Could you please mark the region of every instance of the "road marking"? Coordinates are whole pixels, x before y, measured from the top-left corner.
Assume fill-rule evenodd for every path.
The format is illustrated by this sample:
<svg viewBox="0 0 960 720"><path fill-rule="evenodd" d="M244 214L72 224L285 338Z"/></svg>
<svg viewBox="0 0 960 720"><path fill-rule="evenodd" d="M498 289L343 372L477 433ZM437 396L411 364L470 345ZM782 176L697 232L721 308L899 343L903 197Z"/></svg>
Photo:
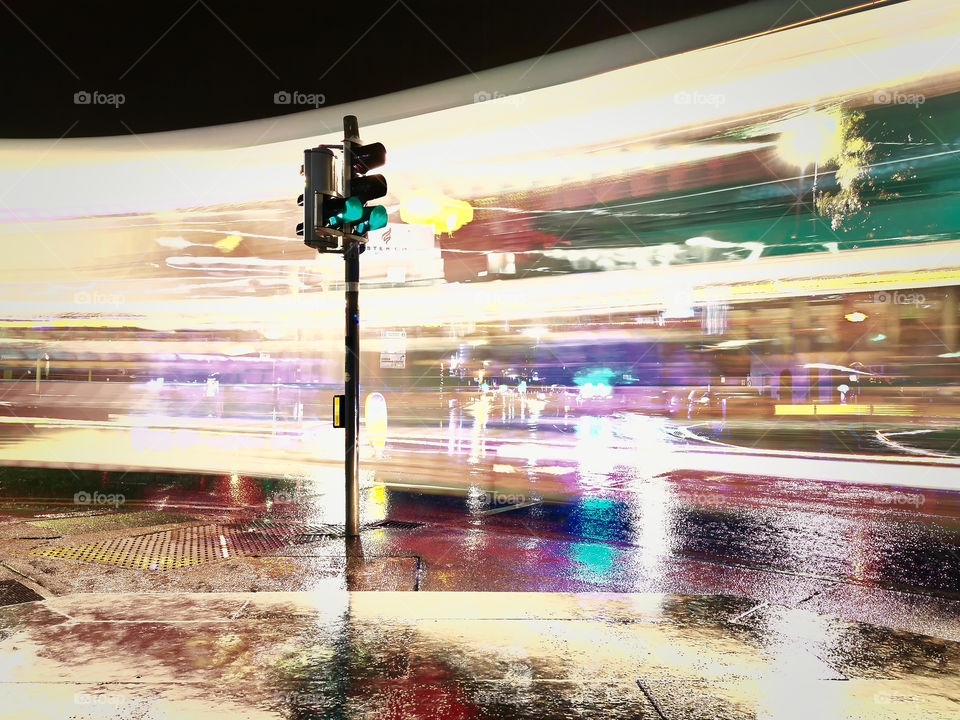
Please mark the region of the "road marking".
<svg viewBox="0 0 960 720"><path fill-rule="evenodd" d="M751 609L737 616L730 620L731 623L736 623L755 612L770 605L768 601L764 601L759 604Z"/></svg>

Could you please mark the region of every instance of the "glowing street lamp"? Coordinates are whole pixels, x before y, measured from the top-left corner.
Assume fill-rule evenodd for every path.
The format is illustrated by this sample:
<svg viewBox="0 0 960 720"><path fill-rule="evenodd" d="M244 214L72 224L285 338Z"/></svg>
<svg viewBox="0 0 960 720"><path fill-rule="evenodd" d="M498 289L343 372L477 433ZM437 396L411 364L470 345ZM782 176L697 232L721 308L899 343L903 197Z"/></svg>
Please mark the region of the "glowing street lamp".
<svg viewBox="0 0 960 720"><path fill-rule="evenodd" d="M816 235L816 194L819 164L828 162L838 155L842 148L842 136L838 114L819 112L798 116L784 123L778 146L778 153L783 160L798 167L801 172L801 188L802 186L802 175L808 165L813 165L812 210L812 226ZM801 205L801 198L798 192L797 209L797 225L799 225L799 213Z"/></svg>
<svg viewBox="0 0 960 720"><path fill-rule="evenodd" d="M804 114L784 123L778 146L778 153L783 160L804 170L810 164L816 165L828 162L839 154L842 146L839 118L836 113L821 113Z"/></svg>

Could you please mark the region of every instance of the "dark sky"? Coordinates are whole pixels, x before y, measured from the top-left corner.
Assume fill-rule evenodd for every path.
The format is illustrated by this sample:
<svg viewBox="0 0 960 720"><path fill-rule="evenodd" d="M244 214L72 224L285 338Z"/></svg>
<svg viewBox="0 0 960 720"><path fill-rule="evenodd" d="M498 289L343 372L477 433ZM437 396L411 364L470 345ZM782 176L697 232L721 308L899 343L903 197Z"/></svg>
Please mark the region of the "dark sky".
<svg viewBox="0 0 960 720"><path fill-rule="evenodd" d="M0 5L0 45L2 49L0 137L69 137L139 133L212 125L298 112L308 107L274 104L274 94L284 91L322 96L326 106L369 97L486 69L735 5L745 0L687 0L683 2L624 0L488 0L472 3L443 0L393 0L369 3L316 1L309 3L250 2L245 0L173 0L161 3L97 0L46 2L39 0L1 0ZM75 102L75 93L91 92L89 105ZM115 108L118 93L124 102Z"/></svg>

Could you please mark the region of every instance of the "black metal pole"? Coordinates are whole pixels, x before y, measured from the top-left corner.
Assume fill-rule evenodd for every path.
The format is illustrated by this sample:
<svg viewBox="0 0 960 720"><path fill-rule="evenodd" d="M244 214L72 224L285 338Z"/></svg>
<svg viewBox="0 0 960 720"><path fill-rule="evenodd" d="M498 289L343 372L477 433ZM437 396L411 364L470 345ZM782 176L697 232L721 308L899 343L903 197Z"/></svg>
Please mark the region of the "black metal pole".
<svg viewBox="0 0 960 720"><path fill-rule="evenodd" d="M352 238L344 237L346 321L345 326L345 413L345 534L347 538L359 537L359 454L358 449L359 427L359 368L360 364L359 329L359 243ZM352 152L354 143L359 143L359 125L356 116L345 116L343 120L344 129L343 156L343 197L350 196L353 176L353 161ZM353 233L353 223L346 223L343 228L348 235Z"/></svg>
<svg viewBox="0 0 960 720"><path fill-rule="evenodd" d="M359 485L358 478L359 392L359 250L357 242L349 241L349 247L344 251L345 269L345 288L346 310L345 337L345 404L344 413L345 437L345 531L347 537L359 536Z"/></svg>

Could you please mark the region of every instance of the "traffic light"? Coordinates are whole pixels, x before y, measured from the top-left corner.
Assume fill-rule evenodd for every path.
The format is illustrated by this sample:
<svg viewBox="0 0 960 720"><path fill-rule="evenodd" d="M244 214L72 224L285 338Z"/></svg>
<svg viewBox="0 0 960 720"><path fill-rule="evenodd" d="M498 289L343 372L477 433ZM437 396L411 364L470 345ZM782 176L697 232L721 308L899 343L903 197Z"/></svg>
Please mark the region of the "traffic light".
<svg viewBox="0 0 960 720"><path fill-rule="evenodd" d="M387 195L387 181L382 175L366 175L371 170L385 164L386 151L382 143L361 144L356 116L345 116L343 145L325 146L304 150L303 172L305 185L305 193L298 198L298 204L304 207L304 222L297 225L297 234L304 237L305 244L322 252L344 253L351 244L359 243L359 252L363 251L367 232L385 227L387 223L387 211L383 205L367 206L368 202ZM338 160L331 148L343 149L342 161Z"/></svg>
<svg viewBox="0 0 960 720"><path fill-rule="evenodd" d="M341 229L327 220L335 213L335 204L343 202L341 192L341 178L333 152L328 147L319 147L305 150L302 171L304 176L305 192L298 199L298 204L304 207L304 222L297 225L297 235L303 236L305 244L316 249L320 252L340 252L340 238L334 233L324 232L328 229Z"/></svg>
<svg viewBox="0 0 960 720"><path fill-rule="evenodd" d="M387 195L387 183L383 175L367 175L369 171L385 164L386 150L381 143L363 145L360 139L358 122L356 116L345 116L343 145L324 145L304 151L304 162L301 170L305 181L304 194L297 200L304 209L304 222L298 225L296 234L304 236L304 243L324 253L341 253L344 259L345 330L344 335L344 395L334 395L334 427L344 428L345 536L359 537L359 424L360 329L359 324L360 254L365 250L367 233L387 225L387 209L381 205L367 206L367 202ZM338 160L331 149L342 150L342 160Z"/></svg>
<svg viewBox="0 0 960 720"><path fill-rule="evenodd" d="M386 157L386 149L382 143L362 145L359 138L359 130L356 118L348 115L344 120L345 138L344 143L345 185L346 204L353 203L344 214L344 219L353 224L354 235L364 236L370 231L385 227L387 223L387 210L381 205L366 207L366 203L387 195L387 180L381 175L367 175L368 171L384 165Z"/></svg>

